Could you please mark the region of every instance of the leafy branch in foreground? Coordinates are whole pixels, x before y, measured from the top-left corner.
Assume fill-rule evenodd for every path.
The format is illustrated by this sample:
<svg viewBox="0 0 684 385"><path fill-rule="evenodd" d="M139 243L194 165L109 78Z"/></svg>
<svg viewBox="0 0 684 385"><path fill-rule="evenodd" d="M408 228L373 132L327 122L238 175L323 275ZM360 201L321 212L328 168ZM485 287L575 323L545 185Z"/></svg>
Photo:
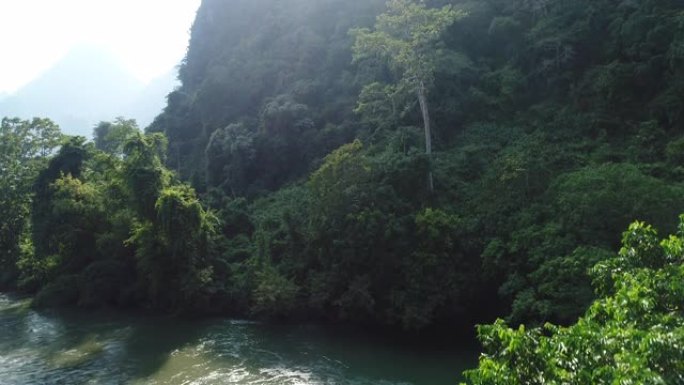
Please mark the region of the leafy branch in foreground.
<svg viewBox="0 0 684 385"><path fill-rule="evenodd" d="M641 222L634 222L623 235L623 247L615 258L598 263L591 271L594 287L600 297L577 323L568 327L559 327L551 324L528 330L523 326L513 330L500 320L492 325L480 326L478 332L485 351L477 369L466 372L466 376L474 385L558 384L684 384L684 215L681 215L678 233L659 242L656 231L652 227Z"/></svg>

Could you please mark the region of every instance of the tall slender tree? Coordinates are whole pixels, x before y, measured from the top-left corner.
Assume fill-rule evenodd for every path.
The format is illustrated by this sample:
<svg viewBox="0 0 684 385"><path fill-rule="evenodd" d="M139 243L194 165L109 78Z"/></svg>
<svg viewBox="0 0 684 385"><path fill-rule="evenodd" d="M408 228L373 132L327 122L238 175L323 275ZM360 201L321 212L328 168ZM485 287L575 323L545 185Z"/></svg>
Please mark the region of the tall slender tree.
<svg viewBox="0 0 684 385"><path fill-rule="evenodd" d="M424 129L426 155L431 158L432 150L432 136L428 97L428 92L434 80L434 75L440 54L439 45L441 36L447 28L464 15L464 11L456 10L450 5L439 8L428 8L423 0L390 0L386 3L387 11L377 17L374 30L363 28L352 29L351 33L355 38L353 49L353 61L372 60L380 60L386 62L399 79L394 86L395 91L415 93L420 107ZM431 170L427 178L430 191L434 190L433 176Z"/></svg>

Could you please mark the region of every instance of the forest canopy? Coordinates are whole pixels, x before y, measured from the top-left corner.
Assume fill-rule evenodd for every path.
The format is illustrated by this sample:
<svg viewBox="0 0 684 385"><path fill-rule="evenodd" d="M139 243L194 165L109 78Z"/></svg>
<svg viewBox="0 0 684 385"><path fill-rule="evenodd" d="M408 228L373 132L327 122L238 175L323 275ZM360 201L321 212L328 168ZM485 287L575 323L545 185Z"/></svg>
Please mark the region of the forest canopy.
<svg viewBox="0 0 684 385"><path fill-rule="evenodd" d="M503 314L513 323L573 322L595 298L586 271L619 247L619 233L637 218L674 232L676 213L684 211L679 151L682 132L681 16L684 7L676 1L554 1L325 1L295 0L285 9L265 1L205 1L200 9L187 56L180 70L181 87L169 96L169 105L148 131L167 133L170 151L167 165L192 184L223 221L223 259L242 278L260 275L246 272L260 265L293 288L284 313L417 328L460 320L464 325ZM422 78L429 112L432 154L426 154L425 117L415 88ZM249 308L250 298L242 298L233 306ZM425 179L430 173L434 179L434 193ZM260 18L274 22L249 23Z"/></svg>
<svg viewBox="0 0 684 385"><path fill-rule="evenodd" d="M192 29L190 47L179 69L180 86L168 96L168 105L150 126L141 131L134 121L121 118L94 127L94 140L64 136L50 119L3 119L0 128L0 287L33 293L37 305L119 306L286 321L340 322L416 331L430 329L470 331L476 323L500 322L478 328L486 352L469 378L472 384L613 383L629 377L635 383L682 383L682 225L675 216L684 211L684 3L673 0L614 1L610 0L345 0L203 0ZM619 234L637 219L675 236L659 241L653 228L637 221L620 240ZM610 352L603 361L591 358L598 352Z"/></svg>

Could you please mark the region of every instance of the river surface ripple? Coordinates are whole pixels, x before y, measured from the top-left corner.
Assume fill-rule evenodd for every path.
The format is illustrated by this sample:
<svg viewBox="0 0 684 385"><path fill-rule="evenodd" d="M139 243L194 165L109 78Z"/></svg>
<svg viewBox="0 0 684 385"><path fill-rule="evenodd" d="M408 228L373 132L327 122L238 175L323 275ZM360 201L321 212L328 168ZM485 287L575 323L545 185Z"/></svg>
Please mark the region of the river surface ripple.
<svg viewBox="0 0 684 385"><path fill-rule="evenodd" d="M207 385L238 384L269 385L438 385L457 384L462 370L474 365L476 354L473 349L433 349L411 346L343 329L317 326L275 326L249 322L220 319L193 321L167 317L135 316L109 312L63 311L36 311L28 308L28 301L0 294L0 385L59 384Z"/></svg>

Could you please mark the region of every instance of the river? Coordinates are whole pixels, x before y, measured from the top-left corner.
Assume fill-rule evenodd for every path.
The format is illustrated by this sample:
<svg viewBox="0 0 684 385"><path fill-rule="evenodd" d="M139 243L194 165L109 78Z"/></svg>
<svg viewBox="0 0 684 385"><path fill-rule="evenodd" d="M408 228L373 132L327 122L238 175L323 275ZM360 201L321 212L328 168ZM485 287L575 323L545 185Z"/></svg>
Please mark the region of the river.
<svg viewBox="0 0 684 385"><path fill-rule="evenodd" d="M28 308L28 300L22 300L0 294L0 385L58 384L71 385L86 384L181 385L248 384L304 385L308 384L371 385L437 385L458 384L461 371L475 364L476 353L473 348L437 348L400 342L394 339L341 328L317 326L278 326L222 319L186 320L170 317L144 316L101 311L93 312L71 310L37 311Z"/></svg>

